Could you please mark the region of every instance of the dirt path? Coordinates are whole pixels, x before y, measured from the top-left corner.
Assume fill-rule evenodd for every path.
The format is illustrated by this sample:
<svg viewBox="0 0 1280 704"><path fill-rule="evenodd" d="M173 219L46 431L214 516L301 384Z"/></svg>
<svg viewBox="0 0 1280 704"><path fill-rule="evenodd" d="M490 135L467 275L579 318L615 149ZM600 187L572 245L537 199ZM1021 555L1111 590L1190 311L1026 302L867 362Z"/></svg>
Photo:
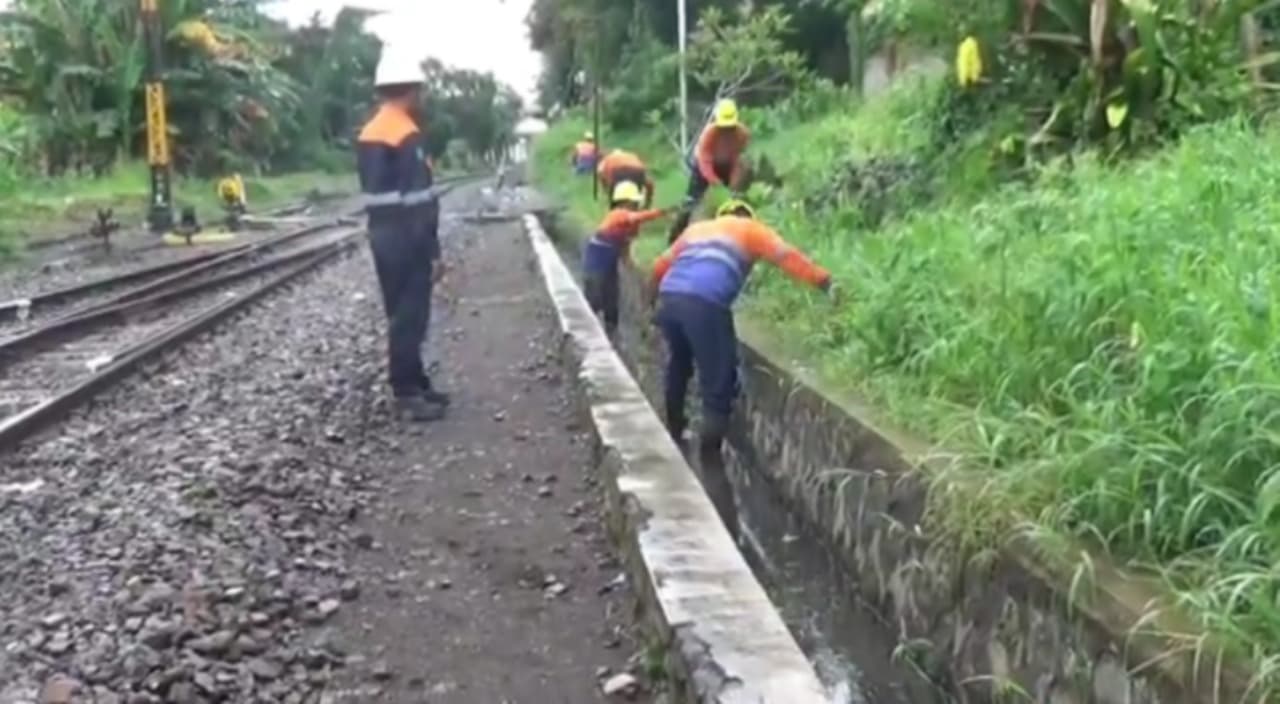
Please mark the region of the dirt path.
<svg viewBox="0 0 1280 704"><path fill-rule="evenodd" d="M456 217L469 200L465 192L445 201L446 248L456 264L435 329L445 384L456 396L447 420L430 426L401 425L389 412L384 381L385 326L368 251L341 260L146 369L0 460L0 704L315 704L319 702L417 702L475 704L576 704L603 701L599 677L624 669L640 647L629 636L631 599L601 527L587 444L569 409L569 389L555 360L552 314L517 222L469 228Z"/></svg>
<svg viewBox="0 0 1280 704"><path fill-rule="evenodd" d="M454 393L455 404L447 421L417 430L389 424L378 431L393 440L385 454L370 459L379 487L363 525L376 546L357 558L357 570L370 587L357 610L340 618L344 638L374 658L363 667L348 669L343 686L325 701L349 701L570 704L601 701L599 674L619 671L635 648L623 631L630 605L618 581L622 572L602 532L587 442L574 416L561 370L556 362L553 316L519 221L459 227L446 245L453 268L441 294L451 302L439 307L431 349L441 357L441 382Z"/></svg>

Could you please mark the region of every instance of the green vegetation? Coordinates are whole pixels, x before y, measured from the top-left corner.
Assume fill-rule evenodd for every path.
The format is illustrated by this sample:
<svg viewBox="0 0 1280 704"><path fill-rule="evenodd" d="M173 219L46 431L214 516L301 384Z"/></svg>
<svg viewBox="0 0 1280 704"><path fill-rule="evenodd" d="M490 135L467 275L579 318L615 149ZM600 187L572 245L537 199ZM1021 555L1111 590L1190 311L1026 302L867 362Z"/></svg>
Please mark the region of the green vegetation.
<svg viewBox="0 0 1280 704"><path fill-rule="evenodd" d="M1010 534L1031 534L1058 547L1067 537L1164 577L1187 611L1253 663L1260 689L1274 692L1280 675L1280 579L1274 570L1280 551L1280 360L1273 351L1280 326L1280 291L1274 283L1280 215L1272 194L1280 175L1280 130L1272 126L1276 3L1083 0L858 3L836 0L802 5L802 12L843 13L846 38L889 61L900 46L931 45L950 63L963 36L978 37L983 67L980 83L962 88L953 77L897 81L888 95L865 99L807 51L782 98L747 93L745 118L757 136L750 153L761 177L751 191L763 218L834 271L849 298L836 310L767 268L756 273L740 313L793 345L834 382L869 399L891 419L953 453L956 461L933 468L932 527L976 549L1001 544ZM686 177L673 146L671 108L663 102L641 123L610 120L602 145L637 150L657 171L659 206L679 200ZM566 163L570 145L588 125L582 112L570 110L536 146L539 185L568 202L573 215L589 227L601 214L587 181L571 178ZM716 57L762 56L752 69L793 62L781 56L803 30L796 18L753 38L718 36L701 47ZM713 63L691 63L700 105L726 85ZM656 227L635 250L642 263L663 246ZM587 47L572 53L588 73L603 65ZM648 48L649 66L665 71L670 53ZM547 5L610 4L609 0L543 0ZM709 36L705 13L698 20L694 46ZM631 70L626 49L614 59L622 76ZM781 38L785 44L768 53L759 47ZM740 23L763 23L760 12Z"/></svg>
<svg viewBox="0 0 1280 704"><path fill-rule="evenodd" d="M352 169L350 145L373 105L373 77L381 42L364 28L371 11L344 8L328 26L316 18L302 27L289 27L264 13L265 0L166 0L160 3L166 35L163 44L169 135L176 172L176 201L200 206L205 219L218 213L210 181L236 172L245 175L251 205L257 208L277 194L299 194ZM12 0L0 17L0 246L12 250L19 235L66 228L43 218L88 219L98 205L115 205L117 213L138 211L149 183L145 168L138 166L146 146L142 79L147 62L137 0ZM439 169L468 169L497 160L511 141L521 106L517 95L490 76L427 60L424 115L428 124L428 146Z"/></svg>

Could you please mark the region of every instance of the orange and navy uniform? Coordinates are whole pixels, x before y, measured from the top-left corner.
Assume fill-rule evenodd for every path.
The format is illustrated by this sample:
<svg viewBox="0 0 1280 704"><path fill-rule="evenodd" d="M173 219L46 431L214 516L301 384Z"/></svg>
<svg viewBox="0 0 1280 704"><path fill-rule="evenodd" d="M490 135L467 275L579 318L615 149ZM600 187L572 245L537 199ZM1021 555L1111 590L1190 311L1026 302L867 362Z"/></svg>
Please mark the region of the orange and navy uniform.
<svg viewBox="0 0 1280 704"><path fill-rule="evenodd" d="M438 205L433 188L433 174L425 153L420 129L411 116L400 107L384 104L363 129L357 141L357 167L370 230L395 229L407 238L424 238L433 259L438 258L439 252L436 229L438 224Z"/></svg>
<svg viewBox="0 0 1280 704"><path fill-rule="evenodd" d="M745 126L719 127L711 124L704 129L696 145L694 152L694 166L703 179L709 184L731 185L738 180L740 173L740 156L747 148L750 142L750 132Z"/></svg>
<svg viewBox="0 0 1280 704"><path fill-rule="evenodd" d="M595 142L583 140L577 143L574 147L571 157L571 163L580 173L584 173L594 169L598 158L598 148Z"/></svg>
<svg viewBox="0 0 1280 704"><path fill-rule="evenodd" d="M649 176L646 165L635 153L619 150L610 153L601 160L597 170L601 184L606 190L611 190L614 186L623 181L631 181L644 190L647 198L651 203L655 190L654 180Z"/></svg>
<svg viewBox="0 0 1280 704"><path fill-rule="evenodd" d="M816 264L763 223L750 218L734 216L725 216L692 224L654 264L652 280L660 293L690 296L724 307L730 307L739 295L756 261L762 258L778 267L791 277L819 288L828 287L831 277L827 270Z"/></svg>
<svg viewBox="0 0 1280 704"><path fill-rule="evenodd" d="M634 211L623 208L617 208L607 213L584 249L583 260L583 275L602 274L615 271L620 256L627 252L632 241L638 236L642 225L662 217L665 213L661 210Z"/></svg>

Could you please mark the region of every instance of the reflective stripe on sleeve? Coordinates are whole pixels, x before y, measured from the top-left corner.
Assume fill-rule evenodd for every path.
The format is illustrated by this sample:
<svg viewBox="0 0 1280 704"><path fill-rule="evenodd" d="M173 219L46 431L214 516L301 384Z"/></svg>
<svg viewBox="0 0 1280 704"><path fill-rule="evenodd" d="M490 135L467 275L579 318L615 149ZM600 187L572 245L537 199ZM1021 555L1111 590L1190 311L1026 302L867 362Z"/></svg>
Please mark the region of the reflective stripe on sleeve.
<svg viewBox="0 0 1280 704"><path fill-rule="evenodd" d="M382 193L366 193L362 195L362 203L365 208L391 206L403 204L403 196L398 192L384 192Z"/></svg>

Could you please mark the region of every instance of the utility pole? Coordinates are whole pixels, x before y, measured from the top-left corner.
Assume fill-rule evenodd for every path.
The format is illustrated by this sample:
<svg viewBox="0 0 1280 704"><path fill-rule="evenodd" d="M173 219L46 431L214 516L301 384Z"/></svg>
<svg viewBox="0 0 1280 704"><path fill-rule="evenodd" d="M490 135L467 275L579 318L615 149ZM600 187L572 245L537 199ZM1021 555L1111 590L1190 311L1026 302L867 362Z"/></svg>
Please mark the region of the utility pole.
<svg viewBox="0 0 1280 704"><path fill-rule="evenodd" d="M680 146L682 160L688 153L688 106L686 57L687 35L687 13L686 0L678 0L678 33L679 55L680 122Z"/></svg>
<svg viewBox="0 0 1280 704"><path fill-rule="evenodd" d="M600 103L600 95L599 80L597 76L593 81L593 134L595 139L596 159L597 164L602 157L602 153L600 127L600 114L601 110ZM593 186L593 200L599 200L599 179L593 168L591 179Z"/></svg>
<svg viewBox="0 0 1280 704"><path fill-rule="evenodd" d="M601 14L597 12L594 19L594 43L592 75L593 105L593 133L595 144L597 166L603 154L602 147L600 118L601 108L600 76L601 72L601 31L600 18ZM593 201L599 201L599 179L594 167L590 175L593 186Z"/></svg>
<svg viewBox="0 0 1280 704"><path fill-rule="evenodd" d="M151 177L150 200L148 223L151 230L156 233L167 233L173 225L171 170L171 159L167 134L167 121L162 59L163 29L157 0L140 0L141 17L147 48L147 56L145 78L145 102L148 154Z"/></svg>

